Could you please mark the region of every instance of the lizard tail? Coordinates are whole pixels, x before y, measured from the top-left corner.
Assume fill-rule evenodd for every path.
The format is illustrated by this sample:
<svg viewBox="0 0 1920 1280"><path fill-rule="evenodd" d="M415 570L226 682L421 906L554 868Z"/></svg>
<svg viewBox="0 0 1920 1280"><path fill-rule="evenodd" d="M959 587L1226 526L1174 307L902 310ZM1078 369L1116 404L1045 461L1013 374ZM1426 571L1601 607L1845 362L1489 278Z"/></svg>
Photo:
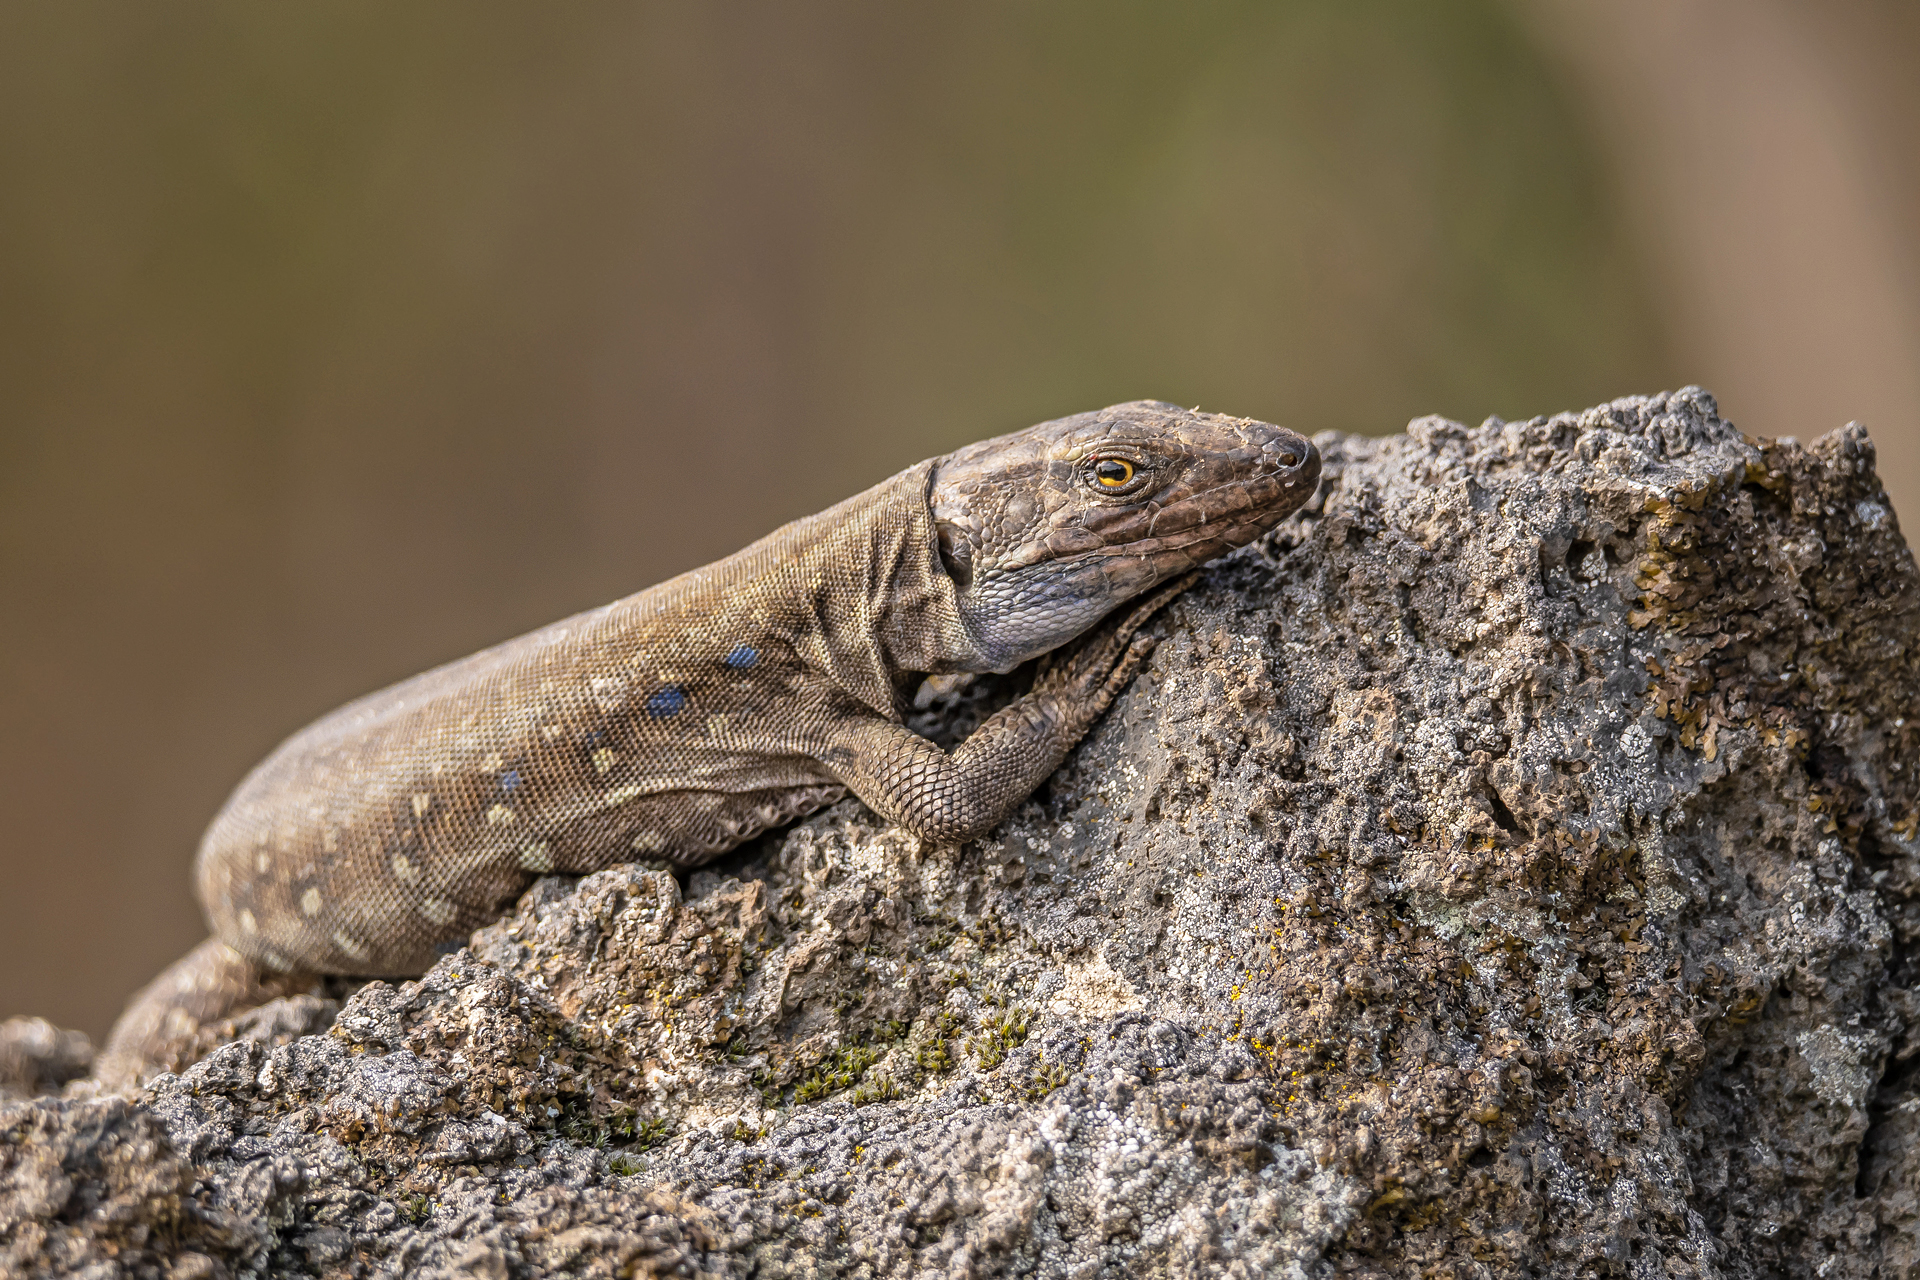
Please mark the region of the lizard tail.
<svg viewBox="0 0 1920 1280"><path fill-rule="evenodd" d="M159 1072L182 1070L225 1039L216 1030L217 1025L275 998L308 990L314 984L312 976L268 974L216 938L207 939L137 992L113 1027L92 1072L105 1089L124 1092L136 1089Z"/></svg>

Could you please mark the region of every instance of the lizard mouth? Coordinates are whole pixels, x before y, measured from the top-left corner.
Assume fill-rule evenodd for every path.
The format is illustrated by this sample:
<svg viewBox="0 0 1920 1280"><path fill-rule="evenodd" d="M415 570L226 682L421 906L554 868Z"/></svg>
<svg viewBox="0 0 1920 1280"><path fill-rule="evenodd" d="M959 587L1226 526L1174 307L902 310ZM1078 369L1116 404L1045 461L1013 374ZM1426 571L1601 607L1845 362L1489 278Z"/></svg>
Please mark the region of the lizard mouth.
<svg viewBox="0 0 1920 1280"><path fill-rule="evenodd" d="M1271 529L1305 501L1317 484L1320 467L1319 455L1310 442L1299 441L1298 463L1286 468L1275 467L1248 478L1231 479L1186 495L1158 510L1147 520L1144 538L1112 548L1114 553L1145 556L1186 551L1200 551L1203 560L1248 543Z"/></svg>

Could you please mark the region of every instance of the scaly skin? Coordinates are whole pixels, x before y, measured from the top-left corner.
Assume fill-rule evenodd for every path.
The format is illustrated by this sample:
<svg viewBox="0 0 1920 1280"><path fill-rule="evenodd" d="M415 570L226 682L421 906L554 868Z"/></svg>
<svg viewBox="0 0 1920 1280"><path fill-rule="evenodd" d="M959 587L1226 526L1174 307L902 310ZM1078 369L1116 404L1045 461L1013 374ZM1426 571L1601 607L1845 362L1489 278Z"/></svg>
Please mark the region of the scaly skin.
<svg viewBox="0 0 1920 1280"><path fill-rule="evenodd" d="M101 1074L127 1081L160 1066L200 1026L329 974L412 976L500 912L540 873L585 873L639 857L692 866L853 791L874 810L932 841L959 842L986 833L1052 772L1140 667L1153 643L1137 631L1205 562L1259 537L1311 496L1319 457L1304 438L1271 425L1137 401L1040 425L922 463L819 515L791 523L729 558L357 700L294 735L245 779L209 829L196 862L197 887L215 935L139 994L111 1035ZM924 674L999 671L1050 654L1030 692L1002 709L950 754L904 727L900 708ZM1131 599L1140 603L1078 646L1062 649Z"/></svg>

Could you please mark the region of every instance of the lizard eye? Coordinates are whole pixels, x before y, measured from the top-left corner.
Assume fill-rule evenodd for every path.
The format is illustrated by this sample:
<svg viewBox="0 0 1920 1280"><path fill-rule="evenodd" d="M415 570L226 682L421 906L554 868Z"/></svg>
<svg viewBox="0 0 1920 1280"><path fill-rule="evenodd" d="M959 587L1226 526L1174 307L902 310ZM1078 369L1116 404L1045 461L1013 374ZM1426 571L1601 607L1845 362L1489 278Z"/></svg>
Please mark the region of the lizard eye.
<svg viewBox="0 0 1920 1280"><path fill-rule="evenodd" d="M1094 460L1089 470L1090 477L1098 490L1109 492L1124 490L1136 476L1136 468L1132 463L1122 458L1107 457Z"/></svg>

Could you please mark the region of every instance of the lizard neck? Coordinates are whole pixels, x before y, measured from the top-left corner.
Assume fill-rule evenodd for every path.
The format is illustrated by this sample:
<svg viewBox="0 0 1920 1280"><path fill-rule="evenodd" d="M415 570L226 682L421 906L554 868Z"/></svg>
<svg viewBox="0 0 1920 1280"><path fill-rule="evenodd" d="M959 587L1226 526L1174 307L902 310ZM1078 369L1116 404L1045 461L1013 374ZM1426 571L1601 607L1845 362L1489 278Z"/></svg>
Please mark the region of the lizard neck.
<svg viewBox="0 0 1920 1280"><path fill-rule="evenodd" d="M905 673L946 674L987 669L987 654L968 621L955 584L940 561L937 538L928 499L935 460L928 460L906 470L868 492L875 500L861 522L874 570L869 582L870 598L863 619L870 627L890 676L896 681Z"/></svg>
<svg viewBox="0 0 1920 1280"><path fill-rule="evenodd" d="M879 714L898 720L897 699L909 673L935 674L986 670L986 656L968 624L953 581L942 566L928 500L933 460L913 466L824 512L789 524L734 556L643 593L660 629L671 612L716 635L758 635L782 642L800 664L824 677L829 685Z"/></svg>

